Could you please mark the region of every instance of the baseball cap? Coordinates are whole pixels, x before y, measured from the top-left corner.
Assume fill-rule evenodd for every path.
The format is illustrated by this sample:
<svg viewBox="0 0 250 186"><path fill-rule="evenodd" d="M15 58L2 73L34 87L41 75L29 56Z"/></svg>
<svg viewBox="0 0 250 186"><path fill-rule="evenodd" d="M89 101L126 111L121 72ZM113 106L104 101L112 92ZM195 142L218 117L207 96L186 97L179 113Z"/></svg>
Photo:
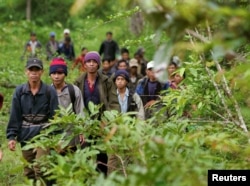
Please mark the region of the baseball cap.
<svg viewBox="0 0 250 186"><path fill-rule="evenodd" d="M31 32L30 35L31 36L36 36L36 33L35 32Z"/></svg>
<svg viewBox="0 0 250 186"><path fill-rule="evenodd" d="M50 32L50 37L55 37L56 33L55 35L55 32Z"/></svg>
<svg viewBox="0 0 250 186"><path fill-rule="evenodd" d="M147 69L154 68L154 61L151 61L147 63Z"/></svg>
<svg viewBox="0 0 250 186"><path fill-rule="evenodd" d="M138 67L138 63L137 59L133 58L129 61L129 66L132 67Z"/></svg>
<svg viewBox="0 0 250 186"><path fill-rule="evenodd" d="M26 68L28 69L32 67L39 67L37 68L43 69L43 64L41 60L36 58L32 58L28 59L28 60L26 64Z"/></svg>
<svg viewBox="0 0 250 186"><path fill-rule="evenodd" d="M68 29L64 29L64 32L62 33L67 34L65 33L70 34L70 30Z"/></svg>

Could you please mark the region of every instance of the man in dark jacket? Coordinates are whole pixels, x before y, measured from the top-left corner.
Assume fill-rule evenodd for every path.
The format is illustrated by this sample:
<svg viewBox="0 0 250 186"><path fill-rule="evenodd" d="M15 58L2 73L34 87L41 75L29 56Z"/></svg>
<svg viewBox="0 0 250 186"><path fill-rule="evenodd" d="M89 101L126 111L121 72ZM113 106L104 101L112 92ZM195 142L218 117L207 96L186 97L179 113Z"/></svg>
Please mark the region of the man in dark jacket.
<svg viewBox="0 0 250 186"><path fill-rule="evenodd" d="M75 86L76 84L80 89L82 93L84 105L87 110L89 110L88 105L89 101L96 105L102 104L102 106L100 110L98 118L101 119L101 114L106 110L120 110L120 106L118 101L116 89L113 85L115 85L113 83L109 81L109 78L98 71L98 70L100 66L100 60L101 62L100 56L97 52L93 51L86 53L85 60L85 65L86 72L81 75L75 82ZM99 152L101 153L97 155L97 161L99 161L103 163L104 164L98 164L97 167L98 171L100 171L107 175L107 167L104 165L107 164L107 154L103 152Z"/></svg>
<svg viewBox="0 0 250 186"><path fill-rule="evenodd" d="M64 55L64 56L67 60L74 61L75 59L75 54L74 47L71 41L71 38L70 37L66 37L63 44L60 44L58 50L59 55Z"/></svg>
<svg viewBox="0 0 250 186"><path fill-rule="evenodd" d="M102 57L103 54L103 58L107 59L111 59L109 60L114 61L116 59L116 55L120 54L119 53L119 48L117 42L113 40L113 36L112 32L107 32L106 35L106 40L102 42L101 47L100 45L99 53Z"/></svg>
<svg viewBox="0 0 250 186"><path fill-rule="evenodd" d="M154 66L154 61L150 61L147 65L147 69L146 72L147 76L138 81L137 88L136 86L136 91L140 96L142 100L145 110L145 114L146 118L150 118L152 114L152 111L150 107L154 105L159 98L160 92L162 89L163 91L163 86L156 78L153 70Z"/></svg>
<svg viewBox="0 0 250 186"><path fill-rule="evenodd" d="M49 119L52 119L55 113L55 110L58 109L58 104L57 93L52 87L45 84L41 81L41 77L43 73L43 65L42 61L36 58L30 58L27 62L25 72L28 78L28 82L17 87L13 95L12 102L10 117L7 127L6 131L8 142L8 146L11 151L15 151L16 141L20 142L22 148L29 141L34 137L40 133L40 131L47 127L49 124ZM34 160L38 159L45 154L47 154L47 152L41 148L35 148L37 149L22 150L22 154L24 159L29 163L34 163ZM27 166L24 169L24 174L30 179L38 180L42 178L43 176L40 169L37 165Z"/></svg>
<svg viewBox="0 0 250 186"><path fill-rule="evenodd" d="M54 56L55 58L55 56L57 52L59 47L59 43L56 39L56 36L55 32L51 32L49 36L50 37L48 43L47 41L46 48L47 60L51 60Z"/></svg>

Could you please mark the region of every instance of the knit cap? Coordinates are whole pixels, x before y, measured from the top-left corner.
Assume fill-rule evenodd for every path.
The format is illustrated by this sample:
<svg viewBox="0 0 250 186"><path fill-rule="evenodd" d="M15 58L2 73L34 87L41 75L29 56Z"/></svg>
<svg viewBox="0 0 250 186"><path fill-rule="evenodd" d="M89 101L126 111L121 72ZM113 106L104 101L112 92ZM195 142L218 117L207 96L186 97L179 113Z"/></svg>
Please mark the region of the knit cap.
<svg viewBox="0 0 250 186"><path fill-rule="evenodd" d="M130 80L130 78L128 72L125 70L117 70L115 73L114 82L118 76L123 76L121 77L125 78L125 79L128 83Z"/></svg>
<svg viewBox="0 0 250 186"><path fill-rule="evenodd" d="M64 73L67 77L67 65L63 58L54 58L51 62L50 64L49 75L51 75L51 73L60 72Z"/></svg>
<svg viewBox="0 0 250 186"><path fill-rule="evenodd" d="M88 52L85 56L85 62L89 61L90 60L95 60L98 64L100 67L100 63L101 59L99 53L95 51L92 51Z"/></svg>

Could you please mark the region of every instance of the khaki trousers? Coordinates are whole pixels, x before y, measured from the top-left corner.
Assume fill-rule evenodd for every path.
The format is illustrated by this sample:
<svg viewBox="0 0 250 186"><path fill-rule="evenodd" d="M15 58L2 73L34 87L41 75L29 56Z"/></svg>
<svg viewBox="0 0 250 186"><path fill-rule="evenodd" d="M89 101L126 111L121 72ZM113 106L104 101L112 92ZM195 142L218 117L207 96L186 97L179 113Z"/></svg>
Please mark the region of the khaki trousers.
<svg viewBox="0 0 250 186"><path fill-rule="evenodd" d="M35 148L37 149L22 150L22 154L24 159L30 164L24 167L24 175L30 179L38 180L43 177L43 175L40 169L40 165L35 161L38 160L43 156L48 154L49 152L49 150L45 150L41 148Z"/></svg>

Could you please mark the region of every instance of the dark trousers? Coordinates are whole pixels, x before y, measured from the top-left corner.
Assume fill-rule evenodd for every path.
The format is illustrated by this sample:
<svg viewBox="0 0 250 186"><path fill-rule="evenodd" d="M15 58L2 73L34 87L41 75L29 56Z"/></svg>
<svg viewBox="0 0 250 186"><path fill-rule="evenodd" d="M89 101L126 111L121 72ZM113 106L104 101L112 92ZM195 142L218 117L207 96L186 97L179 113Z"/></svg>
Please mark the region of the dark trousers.
<svg viewBox="0 0 250 186"><path fill-rule="evenodd" d="M102 172L106 177L107 175L108 169L107 165L108 161L108 157L106 153L102 152L101 151L98 155L97 153L97 170L98 172Z"/></svg>
<svg viewBox="0 0 250 186"><path fill-rule="evenodd" d="M107 165L108 161L108 157L106 152L101 152L101 150L99 154L97 154L97 166L96 170L99 172L103 173L106 177L108 172L108 167ZM91 143L89 143L85 142L81 147L81 149L85 149L83 148L87 147L91 146ZM99 138L98 137L89 136L90 141L91 140ZM93 142L93 144L96 144L96 142Z"/></svg>

